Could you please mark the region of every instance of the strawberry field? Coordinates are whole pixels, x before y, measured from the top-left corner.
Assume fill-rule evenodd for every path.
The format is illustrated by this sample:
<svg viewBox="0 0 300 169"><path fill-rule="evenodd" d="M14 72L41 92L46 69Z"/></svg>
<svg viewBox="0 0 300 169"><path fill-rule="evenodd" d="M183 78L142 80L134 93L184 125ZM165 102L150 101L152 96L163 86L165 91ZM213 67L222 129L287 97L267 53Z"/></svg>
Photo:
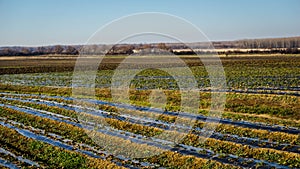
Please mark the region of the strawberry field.
<svg viewBox="0 0 300 169"><path fill-rule="evenodd" d="M300 78L300 61L298 56L276 60L251 60L228 63L224 60L224 66L228 90L215 92L226 92L226 99L225 108L220 119L209 114L211 106L211 91L209 87L209 80L203 66L192 66L191 69L195 76L198 83L200 99L198 113L180 112L180 92L176 83L171 76L160 71L146 70L142 72L133 79L129 96L131 103L112 102L109 86L114 70L102 70L97 73L95 93L95 98L76 98L72 96L72 72L45 72L21 74L4 74L0 76L0 165L4 168L229 168L300 168ZM166 104L164 109L154 108L149 101L151 90L157 88L161 89L166 97ZM217 125L210 138L204 138L202 129L211 125ZM175 123L179 117L183 120L194 120L193 126L186 126ZM175 145L170 140L175 135L181 138ZM185 81L189 77L181 76Z"/></svg>

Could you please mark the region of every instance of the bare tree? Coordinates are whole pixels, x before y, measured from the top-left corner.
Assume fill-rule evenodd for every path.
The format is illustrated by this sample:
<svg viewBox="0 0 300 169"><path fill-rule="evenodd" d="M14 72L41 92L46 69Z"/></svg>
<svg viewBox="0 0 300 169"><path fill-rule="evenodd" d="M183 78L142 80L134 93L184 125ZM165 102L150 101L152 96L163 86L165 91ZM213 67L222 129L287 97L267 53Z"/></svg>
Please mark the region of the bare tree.
<svg viewBox="0 0 300 169"><path fill-rule="evenodd" d="M61 54L64 49L63 49L61 45L57 45L55 46L54 47L54 54Z"/></svg>

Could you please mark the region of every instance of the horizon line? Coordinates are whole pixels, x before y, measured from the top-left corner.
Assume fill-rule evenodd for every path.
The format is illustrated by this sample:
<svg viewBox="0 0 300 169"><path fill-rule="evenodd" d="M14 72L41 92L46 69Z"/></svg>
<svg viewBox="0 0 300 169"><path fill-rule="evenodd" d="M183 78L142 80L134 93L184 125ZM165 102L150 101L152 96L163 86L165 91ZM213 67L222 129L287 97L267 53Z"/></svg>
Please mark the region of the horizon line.
<svg viewBox="0 0 300 169"><path fill-rule="evenodd" d="M300 38L300 35L297 35L293 36L284 36L270 37L266 37L248 38L243 38L232 40L211 40L206 42L209 42L213 43L218 42L231 42L247 40L256 40L273 39L277 39L294 38ZM52 43L54 44L50 44L32 45L0 45L1 48L6 47L39 47L56 46L82 46L87 44L81 43L68 44L56 43ZM119 45L125 44L129 44L133 45L140 44L150 44L167 43L173 43L175 44L180 42L171 42L163 41L159 41L157 42L132 42L122 43ZM108 44L88 44L88 45L117 45L115 44L110 44L106 43ZM184 42L187 43L207 43L205 42Z"/></svg>

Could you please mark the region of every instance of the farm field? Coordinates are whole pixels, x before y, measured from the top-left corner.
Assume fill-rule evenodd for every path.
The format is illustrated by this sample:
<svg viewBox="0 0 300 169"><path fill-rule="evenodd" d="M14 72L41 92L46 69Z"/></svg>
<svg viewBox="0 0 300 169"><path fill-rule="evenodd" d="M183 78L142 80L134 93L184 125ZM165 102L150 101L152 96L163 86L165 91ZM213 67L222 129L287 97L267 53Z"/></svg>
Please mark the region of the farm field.
<svg viewBox="0 0 300 169"><path fill-rule="evenodd" d="M208 115L211 105L211 96L210 81L204 66L192 56L181 57L190 68L198 83L200 99L199 111L195 113L185 112L180 112L180 90L173 77L162 71L148 69L139 73L131 82L130 98L131 104L112 102L110 87L115 69L123 58L119 57L105 58L95 80L95 98L91 99L82 97L80 101L84 102L85 106L76 104L79 98L72 98L72 78L75 61L73 57L68 58L28 59L19 62L5 58L0 63L0 166L7 168L229 168L300 168L300 56L296 55L256 56L240 56L221 57L225 72L227 90L213 92L226 92L226 98L225 109L220 120ZM152 107L149 98L152 89L161 89L166 96L166 105L162 110ZM199 142L202 137L202 129L208 124L207 120L218 123L214 133L204 142ZM187 127L175 123L178 116L188 120L197 119L188 133L182 133ZM175 133L183 138L174 147L170 142L168 136ZM170 63L165 69L171 68L179 72L183 69ZM137 158L134 150L143 150L143 157ZM186 81L191 77L183 75L179 79ZM154 137L164 132L165 137ZM123 153L115 154L122 150L127 150ZM109 123L109 127L100 124ZM150 154L155 151L155 155ZM78 86L83 88L87 86Z"/></svg>

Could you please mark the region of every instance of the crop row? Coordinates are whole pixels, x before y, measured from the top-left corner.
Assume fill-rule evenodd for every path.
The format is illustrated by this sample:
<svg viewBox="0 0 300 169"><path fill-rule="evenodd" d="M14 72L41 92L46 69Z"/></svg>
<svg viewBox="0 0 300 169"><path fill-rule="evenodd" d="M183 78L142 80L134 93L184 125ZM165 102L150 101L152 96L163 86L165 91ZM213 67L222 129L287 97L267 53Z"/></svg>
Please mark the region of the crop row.
<svg viewBox="0 0 300 169"><path fill-rule="evenodd" d="M300 108L298 103L300 99L295 97L289 96L282 96L254 95L238 94L228 93L226 103L227 110L238 112L249 113L270 114L268 115L275 116L293 119L298 116L298 113ZM70 95L72 91L70 88L41 87L37 87L15 86L0 84L0 90L10 90L23 92L36 93L43 93L63 95ZM180 110L180 91L165 91L167 98L167 105L166 109L170 111L176 111ZM134 91L130 91L130 99L133 103L137 104L148 105L149 93L150 95L151 91L136 91L132 90ZM209 108L211 100L210 99L210 93L205 93L200 93L200 108L205 109ZM100 99L110 100L111 96L109 89L96 89L96 96ZM82 91L86 91L83 88ZM260 105L262 106L255 106Z"/></svg>
<svg viewBox="0 0 300 169"><path fill-rule="evenodd" d="M101 137L103 141L107 141L107 135L92 131L91 131L64 123L62 123L48 119L26 114L22 114L22 112L14 111L10 109L5 109L12 112L13 114L20 113L22 118L27 118L24 123L20 123L20 118L15 121L10 120L12 116L6 119L5 123L11 123L16 126L19 131L21 128L27 130L31 130L32 132L37 134L36 137L39 140L47 143L64 148L74 151L78 151L93 157L95 157L95 153L101 157L106 156L104 158L117 163L127 166L141 166L140 162L136 160L134 162L128 159L114 156L107 152L103 151L103 147L100 147L96 144L88 137L83 136L82 140L79 136L86 135L89 131L91 135L92 134L96 134L97 137ZM52 129L47 129L48 125L55 124L59 127ZM25 125L30 123L41 128L35 128L31 126ZM37 120L41 120L46 127L40 122L35 123L33 117ZM66 135L58 135L66 132L73 132ZM29 137L36 138L32 136L34 134L29 134ZM64 143L57 143L61 141L67 143L67 145ZM45 138L50 136L51 138L49 142L49 138L45 139ZM25 131L21 131L23 135ZM27 136L28 131L24 135ZM144 147L145 151L148 149ZM54 137L55 140L51 140ZM83 147L84 151L81 151ZM68 131L63 131L65 129ZM61 127L61 129L58 128ZM147 148L150 149L152 148Z"/></svg>
<svg viewBox="0 0 300 169"><path fill-rule="evenodd" d="M170 139L172 135L176 135L173 132L174 128L176 130L173 125L173 129L163 130L169 128L162 123L158 123L156 126L154 121L151 126L145 125L134 124L114 119L106 118L104 119L100 117L84 113L80 117L81 120L95 123L108 125L119 130L123 130L131 132L136 134L140 134L149 137L156 136L162 134L162 132L165 137L166 135L165 139ZM215 139L224 141L229 140L232 142L245 144L250 146L255 145L254 147L266 147L275 149L279 150L299 152L299 146L292 145L297 142L298 136L294 135L295 136L291 138L295 140L292 142L288 142L284 144L281 144L277 142L273 142L269 137L266 141L263 140L250 138L245 136L241 137L236 135L228 134L229 132L224 135L220 133L226 129L230 131L229 126L222 128L221 132L218 132L219 129L210 137ZM197 129L190 130L191 136L196 137L200 136L203 140L201 130ZM271 134L282 136L283 133L274 132ZM201 127L202 127L206 124L202 122ZM212 126L217 124L207 124ZM290 135L286 135L286 137L290 138ZM244 128L240 128L245 132ZM180 128L182 126L177 126Z"/></svg>
<svg viewBox="0 0 300 169"><path fill-rule="evenodd" d="M2 148L0 148L0 156L3 161L0 160L0 167L2 163L2 165L7 166L7 168L18 168L18 166L25 166L29 168L30 165L30 168L36 168L41 166L30 160L24 158L20 156L16 156L16 155Z"/></svg>
<svg viewBox="0 0 300 169"><path fill-rule="evenodd" d="M220 141L213 139L207 139L210 140L204 143L206 144L199 147L203 147L207 146L207 148L212 148L213 150L214 146L212 145L219 145L214 150L218 152L219 151L218 149L220 145L222 147L221 152L226 150L226 153L230 153L235 154L241 156L241 154L236 154L240 152L246 153L245 156L248 157L261 158L266 160L270 160L275 162L279 162L282 165L281 161L286 158L291 159L290 161L283 163L283 164L294 165L298 166L297 161L291 160L296 158L297 160L297 155L295 158L295 154L291 153L283 152L270 149L254 149L248 146L242 146L239 144L232 143L228 142ZM194 135L189 135L189 138L183 143L194 146L200 146L198 145L197 145L199 137ZM249 152L244 152L249 149ZM233 147L235 147L238 149L233 149ZM190 141L193 140L192 142ZM275 156L274 158L272 157Z"/></svg>
<svg viewBox="0 0 300 169"><path fill-rule="evenodd" d="M256 129L246 128L228 124L221 124L216 127L215 131L224 134L230 134L237 135L243 137L259 138L263 140L270 140L275 141L281 143L286 143L298 145L300 144L298 135L284 133L282 132L271 132L266 130ZM58 114L60 114L72 117L77 117L78 113L73 110L69 110L65 109L64 110L63 112L56 111L56 107L35 103L31 103L14 100L6 100L0 99L3 103L7 103L12 104L27 106L38 109L46 110L50 110L54 109L54 112L58 112ZM142 111L135 110L131 110L129 111L125 109L121 109L125 112L122 113L127 113L130 115L132 115L140 117L145 117L145 115L149 115L149 113L146 113ZM165 116L159 118L160 120L162 119L167 122L174 122L174 116L170 116L164 115ZM205 124L205 122L197 121L194 126L194 128L198 127L202 129ZM111 116L114 118L118 117L118 115L114 115L116 116ZM117 125L120 127L123 125ZM213 124L211 125L217 125L215 124L211 123ZM61 109L63 108L59 108L57 109ZM128 126L128 124L125 125ZM43 107L48 107L46 108Z"/></svg>
<svg viewBox="0 0 300 169"><path fill-rule="evenodd" d="M273 116L268 117L264 116L256 116L253 114L239 113L235 112L231 112L225 111L222 115L223 118L231 119L237 121L244 120L242 121L257 122L264 123L274 125L280 125L300 128L300 123L294 120L272 117ZM43 96L42 99L40 96L32 95L25 96L15 95L10 95L10 97L24 98L33 99L41 99L49 101L53 101L62 103L67 104L72 104L74 103L72 99L70 100L63 99L58 97L50 97L52 96L47 97ZM114 106L97 104L97 105L92 104L90 105L94 107L97 106L97 109L106 111L111 112L118 112L118 110L122 112L124 112L124 110L120 110L120 107L119 109ZM294 100L287 99L289 100L283 102L286 105L297 104L298 102L297 98L290 98ZM208 114L208 110L203 110L202 108L201 113L202 114ZM167 121L173 121L176 119L173 117L168 117L171 118ZM163 120L164 119L164 115L159 117ZM253 99L255 103L259 101ZM205 101L201 101L202 104ZM279 104L282 102L277 102ZM244 105L240 105L241 107ZM286 102L289 101L288 103ZM207 108L209 107L204 107Z"/></svg>
<svg viewBox="0 0 300 169"><path fill-rule="evenodd" d="M294 134L289 134L282 132L273 132L265 130L259 129L247 128L229 124L219 124L215 129L216 132L219 132L223 134L228 134L237 135L243 137L259 138L259 139L272 141L276 141L280 143L290 143L298 145L300 144L299 140L299 136ZM173 123L176 121L176 116L167 115L165 114L163 115L146 112L135 110L128 110L120 108L119 111L120 111L125 114L134 116L151 118L162 121L162 122ZM202 121L198 120L194 123L193 129L194 128L203 128L206 124L207 123ZM189 120L182 117L181 116L181 120ZM217 124L211 123L212 127L213 126Z"/></svg>
<svg viewBox="0 0 300 169"><path fill-rule="evenodd" d="M213 159L224 161L225 161L227 160L223 158L225 158L224 154L222 158L224 159L219 159L221 158L217 159L216 158L215 156ZM185 149L184 151L181 151L180 149L177 151L182 152L185 154L186 154L186 153ZM104 145L108 145L108 142L105 142ZM100 140L102 141L102 142L106 139L104 138ZM241 159L237 160L240 162L238 163L241 163ZM253 160L248 161L251 163L253 163L251 161ZM241 165L245 165L243 162ZM192 153L193 155L195 154L193 153ZM274 165L276 164L271 164ZM116 146L115 144L114 146ZM197 154L196 156L198 156ZM232 158L231 156L230 158ZM247 160L246 158L245 160ZM145 151L145 148L144 149ZM235 157L234 158L235 160ZM231 161L232 163L232 160Z"/></svg>
<svg viewBox="0 0 300 169"><path fill-rule="evenodd" d="M7 160L7 158L11 158L9 157L3 157L5 158L0 157L0 164L1 168L6 169L18 169L18 168L16 164L20 163L18 162L12 162Z"/></svg>
<svg viewBox="0 0 300 169"><path fill-rule="evenodd" d="M227 97L225 106L225 110L228 111L249 114L260 114L269 115L273 117L278 117L284 119L290 119L294 120L298 118L300 109L300 105L298 104L300 100L298 97L290 96L265 95L260 94L255 95L243 94L231 93L227 93L226 96ZM172 111L176 111L180 110L181 98L180 91L165 91L167 98L166 110ZM136 91L132 90L130 94L130 99L135 103L134 101L137 101L137 103L144 103L142 106L146 105L148 98L152 91ZM200 109L209 109L211 102L211 97L210 93L206 93L200 92ZM206 114L205 110L198 113Z"/></svg>
<svg viewBox="0 0 300 169"><path fill-rule="evenodd" d="M267 105L271 107L293 108L293 107L299 105L296 103L300 101L295 97L286 95L284 96L276 95L254 94L240 93L242 94L236 93L227 93L227 102L238 103L244 103L245 105L262 104ZM63 96L68 96L72 95L72 88L66 87L57 87L35 86L25 86L4 84L0 83L0 91L11 91L21 93L30 93L54 95ZM130 99L136 101L146 101L152 91L140 90L134 90L130 91L130 96L136 96L136 99ZM164 92L167 96L169 101L176 105L180 105L180 91L173 91L165 90ZM95 93L98 98L107 100L107 99L111 98L111 94L109 88L96 88ZM210 104L210 100L209 100L211 96L210 92L200 92L200 96L202 103L201 104L201 108L207 108ZM82 91L86 90L83 87ZM284 104L288 102L290 104Z"/></svg>
<svg viewBox="0 0 300 169"><path fill-rule="evenodd" d="M224 67L227 78L227 85L230 88L259 88L264 87L283 88L288 89L294 87L298 87L300 74L298 73L299 61L295 64L291 63L286 68L279 64L274 67L265 65L265 66L256 63L255 67L246 65L235 65L234 68L231 64ZM47 73L25 74L21 74L5 75L1 76L0 80L8 83L24 85L24 84L46 86L72 86L72 72L63 72L61 73ZM182 73L182 68L178 67L174 67L165 69L166 72L152 69L141 71L132 82L138 88L178 88L178 86L175 81L167 72L170 71L177 72L178 76L184 80L188 80L191 75ZM210 82L207 71L204 66L195 66L190 68L200 87L205 87L210 86ZM113 70L106 70L104 71L98 71L96 80L95 80L97 87L108 87L111 83L111 79L114 72ZM129 78L125 76L122 78L126 79ZM79 83L84 85L84 81Z"/></svg>
<svg viewBox="0 0 300 169"><path fill-rule="evenodd" d="M21 156L24 156L29 159L34 161L38 161L42 166L46 166L52 168L103 168L104 166L107 168L121 168L110 162L99 159L95 159L78 153L66 150L38 141L25 137L13 130L3 126L0 126L0 136L1 146L12 152Z"/></svg>
<svg viewBox="0 0 300 169"><path fill-rule="evenodd" d="M266 134L266 132L259 133L259 132L260 131L265 131L265 130L257 130L258 132L250 132L251 130L252 129L248 130L249 129L245 130L244 128L236 128L239 130L235 130L237 131L241 134L245 134L244 132L250 133L247 135L241 135L244 136L249 136L253 135L255 137L260 136L264 139L266 139L264 134ZM31 103L30 104L26 103L27 102L12 100L14 101L6 101L6 103L8 103L13 102L14 104L27 105L35 108L39 108L39 105L41 104ZM274 137L268 137L266 138L274 139L281 141L286 142L291 142L290 138L289 140L290 136L288 135L284 135L287 139L288 140L283 140L278 138L278 136L277 135L277 139L276 138L273 134L268 134L268 132L266 136L272 136ZM140 115L138 114L143 112L141 111L126 111L129 113L134 113L134 115ZM72 110L66 110L64 111L69 111L71 112L66 114L75 114L72 116L76 116L76 112L75 112ZM201 122L197 125L195 126L202 127L204 123ZM226 124L227 130L229 125L233 130L235 128L234 126ZM220 126L219 130L220 129L224 134L224 127ZM235 133L229 132L231 134L237 134L239 133ZM139 117L141 117L146 114L144 112L144 114ZM68 107L64 106L62 107L66 108ZM294 137L291 138L292 139L294 140ZM281 136L283 135L279 135L279 137ZM54 106L49 106L52 107ZM80 110L83 111L85 110ZM115 117L117 116L112 116ZM49 109L48 107L47 109ZM124 110L125 112L125 109Z"/></svg>
<svg viewBox="0 0 300 169"><path fill-rule="evenodd" d="M109 141L107 142L103 142L105 139L106 141L105 137L102 139L98 141L100 141L104 144L102 145L108 145L112 142ZM145 146L144 149L142 150L145 150ZM136 151L135 148L134 151ZM115 144L114 147L116 146ZM93 137L94 137L94 136L93 135ZM127 144L128 144L128 143L127 142ZM118 146L117 145L117 147L118 147ZM132 148L132 147L131 146L131 148ZM140 149L139 148L139 150L140 150Z"/></svg>
<svg viewBox="0 0 300 169"><path fill-rule="evenodd" d="M226 141L222 141L210 138L206 139L205 143L200 143L199 140L203 140L204 138L200 136L193 134L189 134L182 140L182 144L188 145L196 147L211 149L212 150L219 153L232 154L236 155L240 157L248 157L252 158L261 159L285 165L290 165L296 167L300 166L300 160L299 162L300 155L295 153L291 153L287 152L264 148L254 148L250 146L239 144L234 143ZM175 135L180 137L178 133L174 133L174 131L164 131L163 138L171 138ZM122 129L129 130L124 124L121 124L116 119L115 123L110 123L114 128L116 123L118 123L122 126ZM89 121L98 122L101 120L94 117L89 117ZM143 130L149 128L144 126L140 126L140 130ZM158 133L154 133L153 135L161 134L162 130Z"/></svg>
<svg viewBox="0 0 300 169"><path fill-rule="evenodd" d="M260 116L256 116L252 114L247 114L228 112L227 111L222 114L223 119L224 118L231 119L235 121L240 121L240 120L252 122L257 122L264 123L272 125L280 125L294 127L300 127L300 125L297 121L284 119L280 118L270 117ZM89 104L94 107L96 106L97 109L106 111L111 112L117 112L130 113L130 112L123 109L117 108L115 106L100 104L94 105L96 104ZM59 102L65 104L72 104L73 102L72 100L68 100L60 98L46 97L39 97L37 96L31 95L27 97L23 97L21 98L28 99L43 99L43 100ZM176 118L177 117L165 115L154 116L153 114L149 113L148 114L144 114L144 116L148 115L152 115L152 118L157 118L164 121L170 122L174 122ZM200 110L203 112L208 112L203 114L206 114L209 112L207 110ZM19 98L21 97L15 96L9 96L11 97L15 97ZM47 107L43 110L47 110L48 108ZM72 116L76 116L75 114ZM84 103L87 104L89 103ZM89 105L84 105L87 106Z"/></svg>
<svg viewBox="0 0 300 169"><path fill-rule="evenodd" d="M11 117L15 114L21 115L17 118L9 118L15 120L17 120L27 123L27 125L32 125L36 127L42 128L47 131L60 134L64 134L64 137L69 138L73 138L75 141L87 143L88 142L92 143L89 137L81 137L84 135L93 135L93 138L103 142L103 141L107 144L111 145L111 143L115 143L117 147L123 144L124 148L129 148L133 150L146 150L157 151L162 152L162 150L156 148L138 144L131 143L118 137L115 137L92 131L87 131L80 128L63 123L61 123L48 119L41 118L36 116L28 115L24 113L5 108L3 108L2 112L8 111L10 112L6 114L11 114ZM215 166L215 168L222 167L228 168L235 167L228 165L219 163L219 162L212 161L191 156L184 156L177 153L171 152L163 152L163 155L156 156L147 160L151 162L158 160L157 164L166 165L164 161L170 161L174 160L172 167L180 165L188 167L189 166ZM175 154L178 159L171 157ZM162 160L162 156L166 156ZM189 162L190 160L194 163Z"/></svg>
<svg viewBox="0 0 300 169"><path fill-rule="evenodd" d="M112 127L122 130L126 130L132 132L136 134L140 134L148 136L153 136L162 132L162 130L155 130L155 132L151 132L155 129L152 127L144 128L144 130L141 130L141 125L137 125L133 123L136 123L148 126L148 124L138 122L140 121L143 119L139 119L138 121L134 121L130 120L131 123L118 121L119 120L109 118L105 118L105 123L109 123L106 125L110 125ZM257 139L250 139L243 137L238 137L226 134L227 135L223 135L219 133L213 133L215 134L211 136L214 138L225 140L252 145L253 144L257 146L262 147L272 148L280 150L282 149L286 149L285 145L278 144L274 144L274 142L270 142L270 140L266 141L261 140ZM150 126L154 126L159 128L164 129L168 128L169 124L165 123L166 124L156 121L153 120ZM125 112L127 113L125 114L135 115L138 115L133 112L133 114L132 113L132 111L128 111L127 109L122 109L121 112ZM287 148L288 151L297 152L297 148L292 146L292 147ZM149 115L152 113L145 113L141 116L145 117L145 115ZM80 120L82 120L82 112L80 115ZM93 116L91 119L98 119ZM201 128L204 124L205 123L201 123ZM198 131L194 131L195 133L199 133ZM76 119L72 120L75 121L79 121ZM112 123L110 122L115 121L117 122ZM66 105L63 106L67 109ZM99 120L103 120L101 117Z"/></svg>
<svg viewBox="0 0 300 169"><path fill-rule="evenodd" d="M63 96L71 96L72 94L72 88L66 87L57 87L37 86L30 86L16 85L6 84L0 83L0 91L5 91L3 92L9 91L17 93L22 93L43 94L52 95ZM110 100L111 96L111 94L109 88L95 88L95 93L98 99L109 100ZM147 96L145 97L149 96L145 93L149 93L152 91L141 90L137 90L139 91L130 91L132 95ZM247 90L241 90L237 91L233 90L235 96L242 95L248 94ZM204 92L200 93L201 97L201 99L205 98L210 97L209 89L207 92ZM254 94L261 96L264 98L265 94L260 94L259 92ZM171 92L175 94L175 95L179 93L177 90ZM165 94L168 94L168 90L166 90ZM229 95L234 94L229 92ZM176 97L172 97L175 98L179 98L178 96ZM82 91L84 91L84 88L82 88ZM171 97L173 95L167 95ZM251 95L245 95L248 96L253 96ZM144 97L138 97L141 98L146 98Z"/></svg>
<svg viewBox="0 0 300 169"><path fill-rule="evenodd" d="M141 124L145 126L149 126L149 121L151 119L145 120L148 122L144 123L140 123L144 120L145 115L150 115L150 113L143 114L143 115L139 114L140 115L144 117L139 119L138 121L132 119L127 118L131 118L130 116L127 117L126 121L122 121L116 120L116 119L120 119L125 120L121 118L117 118L117 116L110 116L112 118L105 118L105 122L103 123L109 123L106 125L109 125L116 128L121 130L125 130L138 134L142 134L148 136L152 136L158 134L162 132L162 130L158 130L152 127L148 127L143 130L141 130L141 125L137 125L137 124ZM215 138L228 140L240 143L253 144L254 144L261 147L270 147L275 148L280 150L281 149L286 147L283 145L274 144L274 142L269 143L270 139L267 141L265 141L257 139L245 139L245 137L237 139L237 137L226 134L226 136L219 133L215 133L212 137ZM160 121L151 120L151 124L150 126L154 126L163 129L169 128L170 124L166 123L158 122ZM136 116L138 114L132 113L132 111L128 111L127 109L123 109L123 111L127 111L128 115L132 115ZM84 116L86 117L89 114L81 113L80 116L81 124ZM97 118L94 116L90 118L93 122L94 118L100 121L104 119L102 118ZM202 128L205 123L201 122L201 125L199 121L197 126L199 126ZM76 119L71 119L64 117L65 119L70 120L77 122L79 121ZM289 150L297 152L295 148L291 147L290 146ZM196 130L198 131L194 131L195 133L199 133L199 129ZM72 108L70 107L65 107L68 105L64 105L64 108ZM50 114L47 112L43 112L41 113L45 113ZM131 123L127 122L128 119ZM79 111L83 111L85 110L81 110ZM96 114L94 115L98 115L100 114ZM104 117L108 117L108 116L104 116ZM138 112L142 113L141 111ZM114 121L114 123L111 122Z"/></svg>
<svg viewBox="0 0 300 169"><path fill-rule="evenodd" d="M128 167L131 168L135 168L137 167L142 168L147 167L151 167L155 166L146 162L141 162L137 160L131 160L125 157L119 156L114 156L108 152L104 151L99 147L88 145L81 142L77 142L73 140L67 139L63 136L52 133L47 132L44 130L32 127L33 126L27 126L19 122L14 121L6 119L7 118L2 118L6 122L0 121L0 125L14 129L21 134L27 137L53 145L59 147L69 150L76 151L94 158L97 158L106 159L113 162L120 166Z"/></svg>

